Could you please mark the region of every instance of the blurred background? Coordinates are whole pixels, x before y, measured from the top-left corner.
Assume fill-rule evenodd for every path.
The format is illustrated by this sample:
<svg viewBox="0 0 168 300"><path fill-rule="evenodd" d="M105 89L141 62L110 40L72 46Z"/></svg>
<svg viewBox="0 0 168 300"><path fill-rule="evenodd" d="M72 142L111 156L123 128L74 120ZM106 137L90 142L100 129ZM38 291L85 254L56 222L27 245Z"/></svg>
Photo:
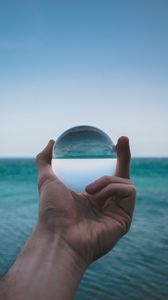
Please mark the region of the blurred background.
<svg viewBox="0 0 168 300"><path fill-rule="evenodd" d="M138 190L136 210L131 230L109 254L97 261L89 267L80 285L76 295L77 300L103 299L128 300L166 300L168 296L167 279L168 275L167 256L168 247L167 226L168 192L168 141L167 137L168 119L168 2L164 0L84 0L61 0L0 1L0 138L1 142L0 153L0 275L5 274L17 255L36 222L38 205L38 196L36 184L37 176L34 161L35 155L43 148L50 138L56 139L58 135L71 126L86 124L96 126L107 132L116 144L118 136L127 135L130 139L132 154L132 177Z"/></svg>

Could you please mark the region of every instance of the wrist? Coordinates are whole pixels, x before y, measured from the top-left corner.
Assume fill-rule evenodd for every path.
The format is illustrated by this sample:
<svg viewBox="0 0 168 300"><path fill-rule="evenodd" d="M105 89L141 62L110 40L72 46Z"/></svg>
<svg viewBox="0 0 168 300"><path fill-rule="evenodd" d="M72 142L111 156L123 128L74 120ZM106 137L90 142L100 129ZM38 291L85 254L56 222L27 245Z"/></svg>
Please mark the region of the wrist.
<svg viewBox="0 0 168 300"><path fill-rule="evenodd" d="M39 224L38 224L34 230L32 235L34 239L39 241L39 243L44 250L45 253L52 258L53 262L55 261L59 261L63 260L63 266L65 265L65 269L66 267L67 269L67 263L70 268L72 268L72 272L75 269L77 273L83 273L87 267L87 265L82 259L80 255L75 251L69 245L64 238L64 233L60 232L51 232L47 230L43 230ZM66 261L66 265L64 261Z"/></svg>
<svg viewBox="0 0 168 300"><path fill-rule="evenodd" d="M86 268L86 266L82 263L80 259L58 234L54 234L43 230L38 226L37 226L28 240L16 261L7 274L4 284L6 285L7 295L5 299L12 299L12 294L15 294L18 300L23 299L34 299L38 298L39 300L48 299L54 300L57 294L57 299L68 300L72 299L75 291ZM22 295L22 298L19 296Z"/></svg>

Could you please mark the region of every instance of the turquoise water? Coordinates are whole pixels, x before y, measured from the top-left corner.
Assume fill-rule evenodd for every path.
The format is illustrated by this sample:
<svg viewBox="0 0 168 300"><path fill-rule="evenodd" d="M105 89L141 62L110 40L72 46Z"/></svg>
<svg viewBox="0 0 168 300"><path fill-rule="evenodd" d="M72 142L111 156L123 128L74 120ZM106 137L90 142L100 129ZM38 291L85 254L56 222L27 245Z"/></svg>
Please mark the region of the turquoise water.
<svg viewBox="0 0 168 300"><path fill-rule="evenodd" d="M168 159L134 159L132 162L132 178L136 185L138 191L136 207L132 227L130 231L116 246L111 252L91 265L86 272L77 291L75 300L139 300L143 299L148 300L168 300L168 294L168 232ZM19 252L21 247L36 223L38 204L38 196L36 182L36 172L34 160L30 159L0 159L0 275L3 275L8 269L15 259Z"/></svg>

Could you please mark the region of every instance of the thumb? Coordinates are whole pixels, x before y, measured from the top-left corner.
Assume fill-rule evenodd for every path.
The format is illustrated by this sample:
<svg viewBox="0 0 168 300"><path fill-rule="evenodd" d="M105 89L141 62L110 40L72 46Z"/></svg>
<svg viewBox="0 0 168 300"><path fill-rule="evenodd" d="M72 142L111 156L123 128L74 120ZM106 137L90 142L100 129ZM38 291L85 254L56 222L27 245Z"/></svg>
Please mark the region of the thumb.
<svg viewBox="0 0 168 300"><path fill-rule="evenodd" d="M116 146L117 156L117 163L115 176L126 178L130 178L130 162L131 156L129 144L129 140L127 137L123 136L119 138Z"/></svg>
<svg viewBox="0 0 168 300"><path fill-rule="evenodd" d="M54 140L50 140L47 145L36 157L36 164L38 172L38 179L39 189L40 189L46 180L53 180L57 179L57 178L54 173L51 166L52 154L52 152L53 146L55 142Z"/></svg>
<svg viewBox="0 0 168 300"><path fill-rule="evenodd" d="M50 140L47 145L36 157L36 164L38 171L42 168L47 167L45 166L51 165L52 155L52 149L55 142L54 140Z"/></svg>

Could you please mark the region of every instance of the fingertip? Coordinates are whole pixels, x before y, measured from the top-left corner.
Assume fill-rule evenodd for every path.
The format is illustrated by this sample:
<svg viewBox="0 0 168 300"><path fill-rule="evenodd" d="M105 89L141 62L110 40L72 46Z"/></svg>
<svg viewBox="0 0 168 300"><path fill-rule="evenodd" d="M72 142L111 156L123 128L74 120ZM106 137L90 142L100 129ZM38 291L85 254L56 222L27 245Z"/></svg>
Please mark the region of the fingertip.
<svg viewBox="0 0 168 300"><path fill-rule="evenodd" d="M53 147L55 142L53 139L50 139L47 145L43 150L42 152L45 153L51 153Z"/></svg>
<svg viewBox="0 0 168 300"><path fill-rule="evenodd" d="M116 176L117 176L125 178L129 178L130 174L130 163L131 155L129 143L129 138L126 136L121 136L118 140L116 147L117 155L117 159Z"/></svg>
<svg viewBox="0 0 168 300"><path fill-rule="evenodd" d="M85 191L89 194L93 194L94 192L95 191L91 189L93 188L87 187L85 187Z"/></svg>
<svg viewBox="0 0 168 300"><path fill-rule="evenodd" d="M44 149L36 156L36 163L37 167L41 165L47 164L51 164L52 154L53 144L54 146L55 141L52 139L50 139L48 143Z"/></svg>
<svg viewBox="0 0 168 300"><path fill-rule="evenodd" d="M126 136L121 136L118 140L117 142L116 149L119 151L123 149L123 147L126 148L124 147L129 147L129 138Z"/></svg>
<svg viewBox="0 0 168 300"><path fill-rule="evenodd" d="M131 156L129 142L129 138L126 136L121 136L118 140L116 147L117 155L119 157L123 157L125 160L127 160L125 159L130 160Z"/></svg>
<svg viewBox="0 0 168 300"><path fill-rule="evenodd" d="M55 140L54 139L50 139L49 141L50 142L48 143L53 145L55 142Z"/></svg>
<svg viewBox="0 0 168 300"><path fill-rule="evenodd" d="M94 194L97 190L97 186L96 182L94 182L90 184L85 187L85 191L90 194Z"/></svg>
<svg viewBox="0 0 168 300"><path fill-rule="evenodd" d="M53 139L50 139L46 147L44 148L43 152L47 150L52 148L55 142Z"/></svg>
<svg viewBox="0 0 168 300"><path fill-rule="evenodd" d="M117 146L120 146L122 144L129 144L129 138L126 136L122 136L120 137L119 137L117 142Z"/></svg>

